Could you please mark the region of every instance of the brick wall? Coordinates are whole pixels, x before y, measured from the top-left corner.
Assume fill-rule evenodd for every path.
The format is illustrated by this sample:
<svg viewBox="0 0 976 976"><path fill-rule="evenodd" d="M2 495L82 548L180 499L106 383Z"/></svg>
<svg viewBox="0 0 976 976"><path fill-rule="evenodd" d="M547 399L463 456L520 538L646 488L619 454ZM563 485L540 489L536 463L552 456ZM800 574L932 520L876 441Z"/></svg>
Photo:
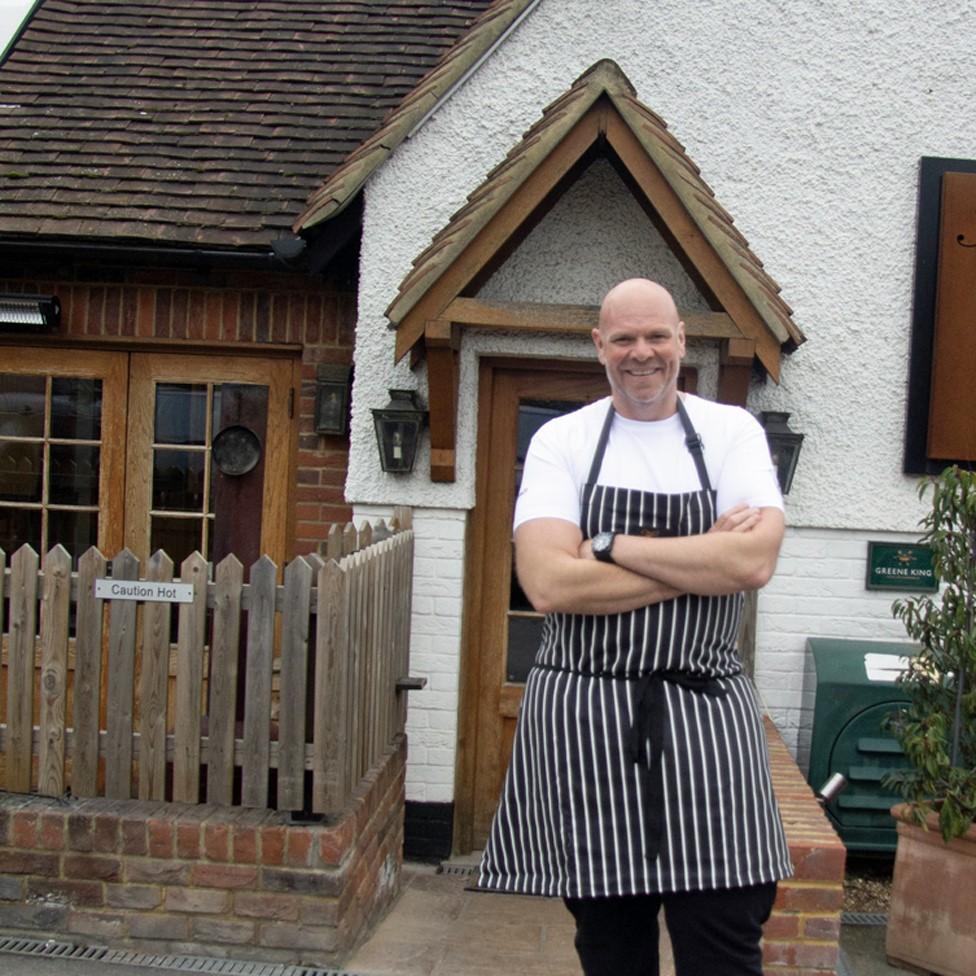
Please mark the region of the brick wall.
<svg viewBox="0 0 976 976"><path fill-rule="evenodd" d="M339 280L325 281L296 274L249 272L132 271L100 268L69 271L58 269L43 277L0 278L0 292L57 294L62 306L61 337L82 339L89 346L94 339L115 340L122 345L143 340L169 341L168 352L188 349L172 345L173 340L197 344L198 349L219 351L228 343L293 345L301 359L301 393L298 414L298 453L295 491L294 555L315 551L333 522L347 522L352 515L343 493L348 461L348 438L315 434L313 424L316 366L321 363L352 363L356 309L356 291Z"/></svg>
<svg viewBox="0 0 976 976"><path fill-rule="evenodd" d="M770 976L833 976L837 970L846 850L821 809L772 721L768 717L765 721L774 789L779 805L795 870L794 878L780 882L774 910L764 929L763 957L765 973Z"/></svg>
<svg viewBox="0 0 976 976"><path fill-rule="evenodd" d="M0 928L6 931L72 935L96 942L160 952L213 954L324 966L339 965L393 900L398 890L401 866L405 740L402 736L381 767L365 779L348 809L330 825L293 825L279 812L137 801L63 800L0 793Z"/></svg>
<svg viewBox="0 0 976 976"><path fill-rule="evenodd" d="M815 687L814 665L805 645L809 636L872 640L907 640L902 624L891 616L891 605L897 593L867 590L865 584L868 541L917 541L917 536L882 532L863 532L823 529L788 528L774 578L759 594L755 680L764 702L802 769L808 768Z"/></svg>
<svg viewBox="0 0 976 976"><path fill-rule="evenodd" d="M411 673L427 676L428 683L422 694L410 696L406 729L411 744L407 778L407 800L429 803L451 803L454 799L454 785L459 697L462 596L467 512L453 509L426 509L414 507L413 512L415 543L414 580L410 648ZM372 521L391 518L392 511L389 507L356 505L354 518Z"/></svg>

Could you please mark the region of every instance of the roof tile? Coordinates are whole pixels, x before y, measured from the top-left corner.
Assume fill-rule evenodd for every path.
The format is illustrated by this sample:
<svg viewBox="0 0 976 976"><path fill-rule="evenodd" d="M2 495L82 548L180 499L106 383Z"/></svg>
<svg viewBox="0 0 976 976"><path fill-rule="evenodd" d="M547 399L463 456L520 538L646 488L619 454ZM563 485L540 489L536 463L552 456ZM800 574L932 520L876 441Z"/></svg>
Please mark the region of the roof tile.
<svg viewBox="0 0 976 976"><path fill-rule="evenodd" d="M0 69L0 234L77 236L218 246L265 247L290 226L311 192L363 143L491 5L491 0L89 0L43 0Z"/></svg>

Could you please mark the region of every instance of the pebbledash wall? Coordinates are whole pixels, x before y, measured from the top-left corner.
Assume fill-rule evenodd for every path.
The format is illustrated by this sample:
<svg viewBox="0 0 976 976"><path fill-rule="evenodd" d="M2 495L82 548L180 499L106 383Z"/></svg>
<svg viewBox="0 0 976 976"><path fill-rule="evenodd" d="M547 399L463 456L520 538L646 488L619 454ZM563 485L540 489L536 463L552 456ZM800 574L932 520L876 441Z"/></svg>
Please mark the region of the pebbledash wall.
<svg viewBox="0 0 976 976"><path fill-rule="evenodd" d="M971 100L966 85L973 3L775 2L638 3L633 0L541 0L526 19L426 123L398 148L367 185L355 360L372 364L356 375L347 496L357 517L387 513L394 502L413 505L418 546L412 666L431 679L431 690L410 701L407 799L439 802L452 800L465 528L474 497L478 357L491 352L518 356L592 356L589 343L553 338L520 339L466 332L462 340L457 482L432 485L423 452L411 477L394 478L379 471L369 409L384 404L389 387L426 388L425 369L393 364L393 337L383 314L413 260L549 104L601 57L615 60L634 84L639 99L664 118L782 290L809 341L784 360L781 385L753 383L749 408L786 410L806 439L787 509L789 529L776 578L759 596L757 686L789 747L805 763L812 703L803 693L809 635L896 640L902 633L890 616L891 596L864 589L867 541L915 539L922 510L914 478L902 474L914 254L918 164L921 156L972 157ZM610 167L598 163L550 213L482 291L491 297L597 304L608 286L631 274L655 276L675 288L686 310L701 301ZM698 344L688 350L706 394L714 387L715 349Z"/></svg>

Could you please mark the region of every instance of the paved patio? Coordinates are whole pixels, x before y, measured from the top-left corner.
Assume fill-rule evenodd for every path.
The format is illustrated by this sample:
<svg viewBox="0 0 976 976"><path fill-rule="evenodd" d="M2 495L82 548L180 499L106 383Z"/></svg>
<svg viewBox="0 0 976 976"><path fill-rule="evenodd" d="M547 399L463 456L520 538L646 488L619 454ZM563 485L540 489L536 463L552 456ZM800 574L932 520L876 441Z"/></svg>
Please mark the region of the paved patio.
<svg viewBox="0 0 976 976"><path fill-rule="evenodd" d="M464 890L473 881L469 874L437 873L436 867L405 863L401 898L371 937L348 961L345 968L358 976L493 976L508 974L523 976L580 976L581 971L573 945L574 925L571 917L559 899L476 893ZM669 945L664 937L661 976L673 976ZM450 865L448 870L464 871L464 862Z"/></svg>

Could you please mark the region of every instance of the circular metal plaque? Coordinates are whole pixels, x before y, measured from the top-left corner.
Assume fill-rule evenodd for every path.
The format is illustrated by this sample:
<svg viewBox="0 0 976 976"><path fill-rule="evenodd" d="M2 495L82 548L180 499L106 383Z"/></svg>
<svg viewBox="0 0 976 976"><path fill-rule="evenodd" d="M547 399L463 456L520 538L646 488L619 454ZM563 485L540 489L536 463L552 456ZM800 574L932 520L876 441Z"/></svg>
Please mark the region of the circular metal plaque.
<svg viewBox="0 0 976 976"><path fill-rule="evenodd" d="M221 473L230 476L240 476L249 472L257 465L261 455L260 441L253 431L243 426L235 425L221 430L213 439L212 448L213 461Z"/></svg>

